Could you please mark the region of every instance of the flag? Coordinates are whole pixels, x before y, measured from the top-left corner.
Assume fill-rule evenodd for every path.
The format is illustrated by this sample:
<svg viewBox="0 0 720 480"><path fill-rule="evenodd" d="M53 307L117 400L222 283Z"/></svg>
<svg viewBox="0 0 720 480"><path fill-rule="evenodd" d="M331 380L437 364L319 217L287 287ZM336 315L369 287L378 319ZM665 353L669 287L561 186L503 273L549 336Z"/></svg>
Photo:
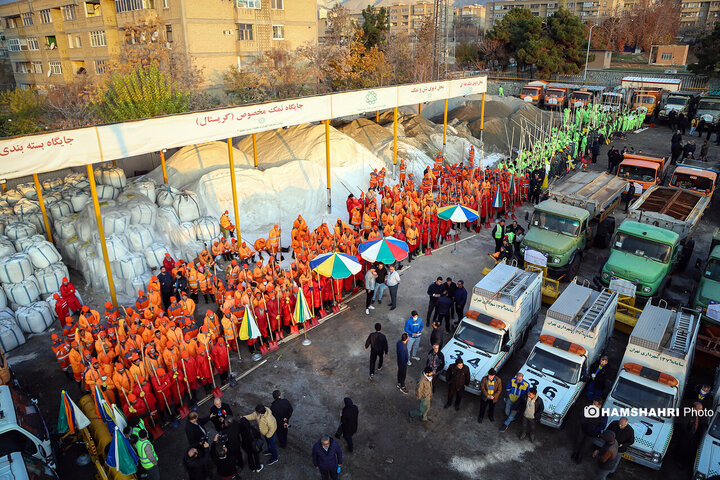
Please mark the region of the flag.
<svg viewBox="0 0 720 480"><path fill-rule="evenodd" d="M493 197L492 206L494 208L502 208L503 205L502 202L499 186L497 186Z"/></svg>
<svg viewBox="0 0 720 480"><path fill-rule="evenodd" d="M301 324L308 320L312 317L309 307L302 288L298 289L298 294L294 313L293 318L296 324Z"/></svg>
<svg viewBox="0 0 720 480"><path fill-rule="evenodd" d="M112 431L116 426L112 409L103 394L101 389L97 384L93 388L93 398L97 415L107 426L109 431Z"/></svg>
<svg viewBox="0 0 720 480"><path fill-rule="evenodd" d="M128 424L127 420L125 416L117 405L112 404L112 410L115 423L117 427L123 432L125 428Z"/></svg>
<svg viewBox="0 0 720 480"><path fill-rule="evenodd" d="M113 437L109 447L106 460L106 464L111 467L116 469L121 473L125 475L131 475L137 473L138 456L137 454L126 438L116 426L113 431Z"/></svg>
<svg viewBox="0 0 720 480"><path fill-rule="evenodd" d="M509 188L508 190L511 198L515 195L514 188L515 188L514 183L514 176L516 175L511 175L510 178L510 183Z"/></svg>
<svg viewBox="0 0 720 480"><path fill-rule="evenodd" d="M87 427L90 423L89 420L69 396L67 392L63 390L61 393L61 399L60 410L58 420L58 432L62 434L69 432L73 434L77 433L77 431Z"/></svg>
<svg viewBox="0 0 720 480"><path fill-rule="evenodd" d="M254 339L260 337L260 333L255 319L250 311L250 307L247 305L244 309L243 319L238 333L239 339L242 340Z"/></svg>

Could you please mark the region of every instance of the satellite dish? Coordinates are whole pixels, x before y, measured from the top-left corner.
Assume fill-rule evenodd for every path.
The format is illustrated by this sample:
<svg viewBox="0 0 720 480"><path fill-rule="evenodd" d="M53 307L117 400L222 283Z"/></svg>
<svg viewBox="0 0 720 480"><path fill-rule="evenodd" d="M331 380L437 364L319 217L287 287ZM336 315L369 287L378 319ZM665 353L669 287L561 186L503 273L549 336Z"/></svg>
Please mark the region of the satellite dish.
<svg viewBox="0 0 720 480"><path fill-rule="evenodd" d="M50 68L47 73L47 76L48 78L52 76L52 71Z"/></svg>

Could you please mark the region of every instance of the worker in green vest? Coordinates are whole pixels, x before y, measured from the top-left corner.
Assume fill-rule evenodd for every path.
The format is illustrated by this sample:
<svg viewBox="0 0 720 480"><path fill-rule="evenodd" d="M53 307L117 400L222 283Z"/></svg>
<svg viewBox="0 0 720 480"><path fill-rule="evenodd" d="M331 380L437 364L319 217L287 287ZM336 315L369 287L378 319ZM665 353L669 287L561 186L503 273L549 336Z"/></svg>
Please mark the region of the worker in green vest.
<svg viewBox="0 0 720 480"><path fill-rule="evenodd" d="M152 443L148 439L148 431L143 429L138 432L138 437L139 439L135 446L139 459L140 466L143 468L146 473L149 480L160 480L160 476L158 464L159 462Z"/></svg>
<svg viewBox="0 0 720 480"><path fill-rule="evenodd" d="M502 86L503 85L500 85L498 90L500 98L501 97L505 96L504 95L504 90Z"/></svg>

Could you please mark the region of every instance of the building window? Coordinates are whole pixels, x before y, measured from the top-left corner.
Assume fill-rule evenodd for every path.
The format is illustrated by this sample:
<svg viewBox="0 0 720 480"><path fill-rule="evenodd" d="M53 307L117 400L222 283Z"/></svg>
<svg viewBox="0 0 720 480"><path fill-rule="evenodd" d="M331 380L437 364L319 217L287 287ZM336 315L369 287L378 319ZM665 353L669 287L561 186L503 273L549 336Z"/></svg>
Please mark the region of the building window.
<svg viewBox="0 0 720 480"><path fill-rule="evenodd" d="M106 40L105 31L91 31L90 33L91 47L99 47L106 46Z"/></svg>
<svg viewBox="0 0 720 480"><path fill-rule="evenodd" d="M261 7L261 0L236 0L236 8L247 8L260 9Z"/></svg>
<svg viewBox="0 0 720 480"><path fill-rule="evenodd" d="M31 67L31 72L37 74L42 74L43 72L42 62L32 62Z"/></svg>
<svg viewBox="0 0 720 480"><path fill-rule="evenodd" d="M50 61L49 63L50 71L54 74L62 74L62 69L61 62L59 61Z"/></svg>
<svg viewBox="0 0 720 480"><path fill-rule="evenodd" d="M75 5L66 5L61 8L63 13L63 18L67 21L71 21L76 19L76 14Z"/></svg>
<svg viewBox="0 0 720 480"><path fill-rule="evenodd" d="M165 34L166 42L171 43L174 41L173 36L173 32L172 25L170 24L166 24L165 27Z"/></svg>
<svg viewBox="0 0 720 480"><path fill-rule="evenodd" d="M169 0L163 0L163 8L168 9L166 8L170 8L169 5Z"/></svg>
<svg viewBox="0 0 720 480"><path fill-rule="evenodd" d="M17 19L20 17L8 17L4 20L6 20L6 27L9 28L16 28L17 26Z"/></svg>
<svg viewBox="0 0 720 480"><path fill-rule="evenodd" d="M77 35L73 36L69 36L68 39L69 48L73 49L76 48L81 48L82 46L81 37L80 35Z"/></svg>
<svg viewBox="0 0 720 480"><path fill-rule="evenodd" d="M672 54L670 53L662 53L661 55L661 59L664 60L672 60Z"/></svg>
<svg viewBox="0 0 720 480"><path fill-rule="evenodd" d="M15 72L24 74L29 73L31 66L29 62L18 62L16 63L15 64Z"/></svg>
<svg viewBox="0 0 720 480"><path fill-rule="evenodd" d="M284 0L271 0L271 9L278 10L283 10L284 8Z"/></svg>
<svg viewBox="0 0 720 480"><path fill-rule="evenodd" d="M42 25L43 24L47 24L52 23L51 13L51 9L42 9L44 10L40 10L40 16Z"/></svg>
<svg viewBox="0 0 720 480"><path fill-rule="evenodd" d="M33 51L39 50L39 43L37 37L29 37L27 38L28 50L35 50Z"/></svg>
<svg viewBox="0 0 720 480"><path fill-rule="evenodd" d="M284 26L282 25L273 25L272 28L272 36L273 40L283 40L284 38Z"/></svg>
<svg viewBox="0 0 720 480"><path fill-rule="evenodd" d="M154 0L115 0L116 12L124 12L136 10L149 9L154 9Z"/></svg>
<svg viewBox="0 0 720 480"><path fill-rule="evenodd" d="M106 73L106 61L104 60L95 60L95 70L96 74L100 75Z"/></svg>
<svg viewBox="0 0 720 480"><path fill-rule="evenodd" d="M22 50L27 50L27 43L25 39L13 38L8 38L8 50L11 52L18 52Z"/></svg>
<svg viewBox="0 0 720 480"><path fill-rule="evenodd" d="M239 41L253 41L253 24L246 24L240 23L236 25L236 39Z"/></svg>
<svg viewBox="0 0 720 480"><path fill-rule="evenodd" d="M22 13L22 21L24 26L32 26L33 22L32 13Z"/></svg>
<svg viewBox="0 0 720 480"><path fill-rule="evenodd" d="M52 35L54 36L47 36L45 37L45 41L46 49L52 50L57 48L57 43L56 36Z"/></svg>
<svg viewBox="0 0 720 480"><path fill-rule="evenodd" d="M100 5L99 0L94 0L92 1L86 1L85 4L86 17L96 17L101 15L100 9Z"/></svg>

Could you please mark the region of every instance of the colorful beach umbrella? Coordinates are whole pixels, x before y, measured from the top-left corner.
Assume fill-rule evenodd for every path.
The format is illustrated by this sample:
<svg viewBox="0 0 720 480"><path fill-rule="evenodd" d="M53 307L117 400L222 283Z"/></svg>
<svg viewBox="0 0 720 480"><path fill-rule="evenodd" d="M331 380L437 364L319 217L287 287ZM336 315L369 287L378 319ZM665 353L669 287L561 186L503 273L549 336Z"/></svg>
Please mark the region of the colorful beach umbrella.
<svg viewBox="0 0 720 480"><path fill-rule="evenodd" d="M137 473L138 456L137 454L127 439L116 426L113 431L113 437L109 447L106 462L107 465L118 470L121 474L130 475Z"/></svg>
<svg viewBox="0 0 720 480"><path fill-rule="evenodd" d="M448 205L450 206L443 207L438 210L438 217L441 219L457 223L472 222L478 219L479 216L477 211L471 209L461 205Z"/></svg>
<svg viewBox="0 0 720 480"><path fill-rule="evenodd" d="M73 434L77 433L80 430L89 426L90 422L86 416L72 400L66 391L64 389L61 393L61 401L58 422L58 432L62 434L69 432Z"/></svg>
<svg viewBox="0 0 720 480"><path fill-rule="evenodd" d="M301 324L309 320L313 316L311 312L302 288L299 288L295 308L293 316L295 323Z"/></svg>
<svg viewBox="0 0 720 480"><path fill-rule="evenodd" d="M309 262L312 270L323 276L338 279L343 279L358 273L362 268L356 257L348 254L336 252L332 252L319 255Z"/></svg>
<svg viewBox="0 0 720 480"><path fill-rule="evenodd" d="M260 332L255 319L248 306L247 305L244 309L243 319L238 333L239 339L244 341L250 339L254 339L260 337Z"/></svg>
<svg viewBox="0 0 720 480"><path fill-rule="evenodd" d="M503 205L501 196L499 186L497 186L493 197L492 206L494 208L502 208Z"/></svg>
<svg viewBox="0 0 720 480"><path fill-rule="evenodd" d="M364 259L370 262L381 262L386 264L390 264L396 261L400 261L407 257L409 249L407 243L391 236L388 236L381 239L361 243L358 248L359 252Z"/></svg>

